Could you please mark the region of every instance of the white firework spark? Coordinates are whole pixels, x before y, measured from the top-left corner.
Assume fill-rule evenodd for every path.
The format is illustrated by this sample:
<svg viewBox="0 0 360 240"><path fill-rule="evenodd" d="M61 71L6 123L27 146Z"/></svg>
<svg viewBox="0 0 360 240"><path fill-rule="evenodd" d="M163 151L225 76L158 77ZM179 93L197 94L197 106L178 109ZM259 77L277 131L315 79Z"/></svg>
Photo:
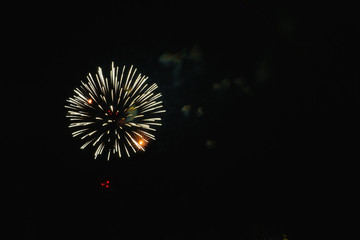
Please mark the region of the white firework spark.
<svg viewBox="0 0 360 240"><path fill-rule="evenodd" d="M151 86L146 82L149 78L139 73L137 75L137 69L132 66L127 71L124 65L121 70L112 63L109 79L104 76L101 68L99 67L94 79L90 72L87 77L88 83L81 82L81 87L74 89L75 95L69 98L65 106L68 110L66 117L70 118L70 123L69 127L74 129L72 133L73 137L80 137L84 142L81 149L91 146L95 148L94 158L106 151L108 161L113 156L121 157L125 155L129 157L131 152L144 151L149 140L156 140L152 132L157 131L152 127L161 126L161 118L157 115L164 112L162 103L159 99L162 93L153 93L159 87L154 82Z"/></svg>

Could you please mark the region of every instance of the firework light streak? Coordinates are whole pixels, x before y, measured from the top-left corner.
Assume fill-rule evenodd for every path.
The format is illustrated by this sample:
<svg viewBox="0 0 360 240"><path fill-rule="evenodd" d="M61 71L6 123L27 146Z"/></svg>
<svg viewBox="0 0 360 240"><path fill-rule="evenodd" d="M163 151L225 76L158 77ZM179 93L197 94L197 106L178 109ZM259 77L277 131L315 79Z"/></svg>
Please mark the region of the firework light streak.
<svg viewBox="0 0 360 240"><path fill-rule="evenodd" d="M150 140L156 140L153 132L157 131L152 127L161 126L161 118L157 115L164 112L161 97L161 93L153 93L159 87L154 82L151 86L147 83L148 77L138 73L137 75L137 69L131 66L128 71L124 65L121 70L112 63L109 79L104 76L101 68L99 67L95 78L89 73L87 77L88 83L81 82L81 87L74 89L75 95L69 98L65 106L68 110L66 117L70 119L69 128L73 129L72 136L81 138L84 142L81 149L91 146L95 148L94 158L105 152L108 161L113 156L121 157L126 156L130 157L130 152L145 151L146 146Z"/></svg>

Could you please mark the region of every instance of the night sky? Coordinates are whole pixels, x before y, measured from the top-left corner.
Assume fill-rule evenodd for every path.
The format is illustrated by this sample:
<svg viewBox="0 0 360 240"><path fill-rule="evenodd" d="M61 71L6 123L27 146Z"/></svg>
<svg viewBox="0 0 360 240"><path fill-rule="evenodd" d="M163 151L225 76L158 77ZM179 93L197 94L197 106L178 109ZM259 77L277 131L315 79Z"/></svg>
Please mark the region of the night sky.
<svg viewBox="0 0 360 240"><path fill-rule="evenodd" d="M359 113L359 75L358 18L353 7L332 4L280 3L243 0L236 4L225 1L214 1L202 5L184 1L102 1L79 4L51 1L46 5L33 3L15 4L8 9L11 17L3 19L5 43L3 49L9 67L3 70L2 107L3 131L2 172L5 197L8 226L0 226L0 234L11 233L14 239L295 239L313 228L312 222L328 213L326 205L338 192L345 193L355 178L351 165L358 159ZM64 105L89 72L95 74L99 65L107 73L113 60L117 66L132 65L158 85L166 112L156 134L157 140L151 143L145 151L127 158L107 160L93 160L93 149L80 150L81 140L72 137ZM108 190L100 186L105 181L111 182Z"/></svg>

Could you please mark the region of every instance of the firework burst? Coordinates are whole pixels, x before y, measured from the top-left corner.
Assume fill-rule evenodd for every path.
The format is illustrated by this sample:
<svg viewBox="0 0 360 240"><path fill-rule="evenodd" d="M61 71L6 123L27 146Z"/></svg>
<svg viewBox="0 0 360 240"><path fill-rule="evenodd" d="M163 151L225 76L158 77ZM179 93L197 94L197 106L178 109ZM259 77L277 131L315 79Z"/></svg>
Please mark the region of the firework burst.
<svg viewBox="0 0 360 240"><path fill-rule="evenodd" d="M121 157L125 155L129 157L131 152L145 151L146 146L151 140L155 140L154 131L154 127L161 125L161 119L158 115L164 112L161 100L160 102L161 93L154 93L158 86L154 83L150 85L147 83L148 77L138 73L137 75L137 69L132 66L127 70L124 65L121 70L112 63L109 78L104 77L101 67L99 67L94 79L90 72L87 77L87 83L81 82L81 87L74 89L75 95L69 98L65 106L68 110L66 117L70 118L70 123L69 128L73 129L72 136L81 138L84 142L80 148L83 149L89 146L95 148L94 158L105 152L108 161L113 156Z"/></svg>

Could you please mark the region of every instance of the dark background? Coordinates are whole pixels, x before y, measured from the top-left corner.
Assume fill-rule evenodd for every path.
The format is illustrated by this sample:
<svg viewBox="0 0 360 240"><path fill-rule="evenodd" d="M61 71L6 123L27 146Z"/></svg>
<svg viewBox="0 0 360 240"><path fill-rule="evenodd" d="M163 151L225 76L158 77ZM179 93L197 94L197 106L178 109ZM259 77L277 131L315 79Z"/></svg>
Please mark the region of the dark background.
<svg viewBox="0 0 360 240"><path fill-rule="evenodd" d="M311 229L319 228L319 219L333 215L339 202L332 202L339 195L345 201L340 204L346 206L356 176L352 166L359 156L357 152L359 129L359 75L358 18L354 7L344 3L315 4L311 1L281 4L270 1L208 2L202 5L183 1L102 1L79 4L51 1L47 3L15 3L3 10L10 13L2 19L4 35L3 56L7 64L3 72L2 106L4 123L2 169L6 218L8 225L1 227L1 234L11 233L14 239L224 239L296 239L303 235L310 236ZM89 72L94 74L100 65L107 72L112 61L119 66L132 64L159 86L167 112L153 142L144 153L110 161L94 160L92 149L80 150L80 141L71 137L64 106L66 100ZM181 63L159 61L165 52L180 57ZM100 182L110 180L110 189L101 188ZM193 58L192 50L197 50L198 56Z"/></svg>

